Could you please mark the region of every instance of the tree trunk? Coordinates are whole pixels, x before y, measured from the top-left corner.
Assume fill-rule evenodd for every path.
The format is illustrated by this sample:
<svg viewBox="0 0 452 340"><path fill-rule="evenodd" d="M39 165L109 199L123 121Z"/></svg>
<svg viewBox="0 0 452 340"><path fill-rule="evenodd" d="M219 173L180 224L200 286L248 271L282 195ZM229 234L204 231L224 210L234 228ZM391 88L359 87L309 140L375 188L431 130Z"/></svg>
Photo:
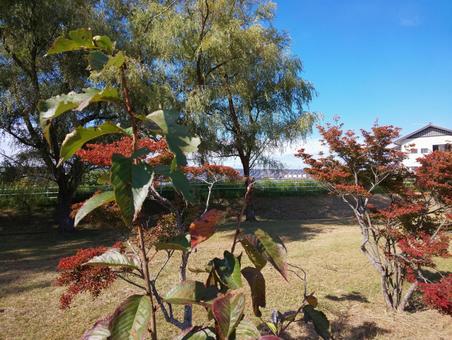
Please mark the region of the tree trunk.
<svg viewBox="0 0 452 340"><path fill-rule="evenodd" d="M55 218L56 216L56 221L61 232L75 232L74 221L70 216L72 201L73 201L74 191L68 188L67 184L63 181L58 181L58 192L56 210Z"/></svg>
<svg viewBox="0 0 452 340"><path fill-rule="evenodd" d="M255 211L254 200L253 189L251 189L248 196L246 204L245 213L246 221L249 222L253 222L257 221ZM246 178L245 183L245 190L246 190L248 186L254 179L250 177L250 170L249 163L247 162L242 162L244 174L245 178Z"/></svg>
<svg viewBox="0 0 452 340"><path fill-rule="evenodd" d="M184 252L181 256L181 261L179 269L180 282L182 282L186 280L186 272L188 263L188 259L190 254L188 252ZM192 305L185 305L184 308L183 325L183 329L187 329L191 327L192 327Z"/></svg>

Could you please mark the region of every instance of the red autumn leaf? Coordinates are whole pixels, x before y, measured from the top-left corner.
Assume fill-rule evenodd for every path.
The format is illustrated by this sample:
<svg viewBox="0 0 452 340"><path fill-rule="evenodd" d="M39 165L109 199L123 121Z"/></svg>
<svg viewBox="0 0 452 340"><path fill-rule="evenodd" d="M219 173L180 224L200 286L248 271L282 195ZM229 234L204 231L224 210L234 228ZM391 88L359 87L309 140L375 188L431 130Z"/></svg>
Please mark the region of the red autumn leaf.
<svg viewBox="0 0 452 340"><path fill-rule="evenodd" d="M216 209L211 209L205 213L199 218L192 222L189 228L189 232L191 236L191 244L192 248L196 246L210 237L214 234L216 225L222 220L224 216L224 212Z"/></svg>

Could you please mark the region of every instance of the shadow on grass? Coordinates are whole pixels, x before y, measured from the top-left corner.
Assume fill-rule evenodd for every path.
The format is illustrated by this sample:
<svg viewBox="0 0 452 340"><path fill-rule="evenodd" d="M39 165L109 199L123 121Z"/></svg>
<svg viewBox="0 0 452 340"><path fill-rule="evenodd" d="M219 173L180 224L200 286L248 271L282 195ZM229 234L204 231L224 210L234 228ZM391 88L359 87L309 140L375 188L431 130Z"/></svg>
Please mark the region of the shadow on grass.
<svg viewBox="0 0 452 340"><path fill-rule="evenodd" d="M325 298L333 301L355 301L365 303L369 303L369 300L363 295L359 292L353 292L346 294L342 294L341 296L327 295L326 294Z"/></svg>
<svg viewBox="0 0 452 340"><path fill-rule="evenodd" d="M301 241L312 239L319 234L328 232L333 229L330 225L350 225L350 222L341 220L321 219L317 220L308 220L304 221L296 220L268 220L252 222L244 222L241 224L241 228L246 233L253 233L256 229L261 229L273 236L281 238L284 242ZM219 231L234 231L236 228L236 223L226 223L218 228ZM228 238L232 238L234 234L229 234L222 237Z"/></svg>
<svg viewBox="0 0 452 340"><path fill-rule="evenodd" d="M59 261L63 257L73 255L78 249L103 245L109 246L115 242L119 236L119 231L111 230L93 230L83 229L71 234L62 234L54 229L45 233L13 235L1 235L2 241L0 244L0 268L2 269L0 275L0 295L5 296L11 294L17 294L22 292L45 287L51 285L51 281L41 280L32 284L27 285L25 277L30 275L48 272L56 272L56 267Z"/></svg>
<svg viewBox="0 0 452 340"><path fill-rule="evenodd" d="M358 325L351 325L349 322L348 317L344 317L332 322L331 323L330 331L333 339L341 339L362 340L373 339L383 334L391 333L391 331L380 327L374 322L365 321ZM289 340L312 340L321 339L315 330L312 323L306 323L299 320L298 324L303 331L302 335L293 336L286 332L282 335L282 339Z"/></svg>

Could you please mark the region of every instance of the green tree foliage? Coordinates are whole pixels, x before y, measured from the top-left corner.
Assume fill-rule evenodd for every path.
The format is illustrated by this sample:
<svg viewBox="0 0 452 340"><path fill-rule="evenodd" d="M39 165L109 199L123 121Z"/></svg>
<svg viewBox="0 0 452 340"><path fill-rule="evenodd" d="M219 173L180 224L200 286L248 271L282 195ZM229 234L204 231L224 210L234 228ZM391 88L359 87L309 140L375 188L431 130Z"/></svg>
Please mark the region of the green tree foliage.
<svg viewBox="0 0 452 340"><path fill-rule="evenodd" d="M287 140L292 140L309 132L316 115L303 111L314 93L312 84L301 78L302 64L300 59L290 54L289 37L272 26L275 4L264 1L190 0L180 3L172 1L147 2L144 11L136 11L131 22L137 37L165 66L173 85L173 96L179 99L189 121L202 139L200 150L203 161L209 153L223 157L234 156L239 157L243 165L244 175L248 176L251 168L259 163L266 165L273 161L263 153L269 149L279 147Z"/></svg>
<svg viewBox="0 0 452 340"><path fill-rule="evenodd" d="M39 113L41 104L48 105L48 110L52 112L52 102L41 101L61 93L66 94L70 91L81 92L88 84L87 78L89 74L86 68L86 56L78 52L73 52L69 55L45 56L51 42L62 33L79 26L90 27L97 32L108 33L120 42L125 40L114 30L121 25L111 25L116 19L98 7L101 1L87 0L70 1L66 0L59 1L41 0L32 1L24 0L6 0L1 2L0 13L0 129L14 138L26 151L38 153L40 164L46 167L51 179L56 182L59 188L57 215L58 223L63 230L72 229L74 223L69 217L71 200L86 168L79 160L73 158L62 167L57 166L60 156L60 148L65 135L75 127L82 126L107 118L114 118L117 111L111 105L101 104L86 108L80 107L78 114L53 121L51 125L46 126L47 136L51 143L47 143L39 122ZM79 41L84 37L78 36Z"/></svg>

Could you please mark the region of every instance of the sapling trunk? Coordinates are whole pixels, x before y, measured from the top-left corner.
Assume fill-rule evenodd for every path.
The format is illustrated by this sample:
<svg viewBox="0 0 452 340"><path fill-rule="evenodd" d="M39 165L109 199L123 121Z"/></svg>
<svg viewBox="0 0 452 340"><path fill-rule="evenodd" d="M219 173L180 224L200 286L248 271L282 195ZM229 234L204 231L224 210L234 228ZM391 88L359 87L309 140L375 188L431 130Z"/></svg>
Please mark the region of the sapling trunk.
<svg viewBox="0 0 452 340"><path fill-rule="evenodd" d="M151 311L150 332L152 340L157 340L157 326L155 313L156 311L154 300L153 293L151 285L149 271L149 262L147 257L147 253L145 245L143 230L141 223L138 226L138 235L140 246L140 251L141 265L145 283L146 292L150 299L151 305ZM132 106L128 90L126 77L125 74L125 65L121 69L121 80L124 98L124 104L131 121L133 136L132 134L133 144L133 152L137 151L138 147L138 138L139 138L136 118L132 108Z"/></svg>

